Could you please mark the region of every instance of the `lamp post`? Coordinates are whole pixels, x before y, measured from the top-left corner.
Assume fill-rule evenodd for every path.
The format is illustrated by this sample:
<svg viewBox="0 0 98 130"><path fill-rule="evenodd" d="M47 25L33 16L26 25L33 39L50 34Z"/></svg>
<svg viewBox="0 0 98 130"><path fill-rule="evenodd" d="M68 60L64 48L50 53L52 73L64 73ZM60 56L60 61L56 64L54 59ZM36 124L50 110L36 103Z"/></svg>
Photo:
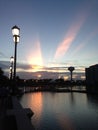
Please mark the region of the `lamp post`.
<svg viewBox="0 0 98 130"><path fill-rule="evenodd" d="M20 35L19 37L20 33L20 28L15 25L15 26L12 27L12 32L13 38L15 45L14 58L14 72L13 79L16 80L16 67L17 53L17 44L19 41Z"/></svg>
<svg viewBox="0 0 98 130"><path fill-rule="evenodd" d="M12 81L13 77L13 67L14 57L12 57L14 56L10 57L10 64L11 62L10 71L10 78Z"/></svg>

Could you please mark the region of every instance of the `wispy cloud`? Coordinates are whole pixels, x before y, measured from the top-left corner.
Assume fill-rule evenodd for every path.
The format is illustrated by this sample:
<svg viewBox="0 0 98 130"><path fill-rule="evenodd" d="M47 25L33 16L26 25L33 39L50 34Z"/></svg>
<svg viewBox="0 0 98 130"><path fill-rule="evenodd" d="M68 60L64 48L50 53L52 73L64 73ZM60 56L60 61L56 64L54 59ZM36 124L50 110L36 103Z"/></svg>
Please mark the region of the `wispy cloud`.
<svg viewBox="0 0 98 130"><path fill-rule="evenodd" d="M3 58L1 57L6 58L8 57L4 54L5 53L0 52L0 57Z"/></svg>
<svg viewBox="0 0 98 130"><path fill-rule="evenodd" d="M3 69L9 68L10 64L10 62L8 61L0 61L0 67Z"/></svg>
<svg viewBox="0 0 98 130"><path fill-rule="evenodd" d="M76 37L80 29L84 23L89 13L88 12L87 10L86 13L83 9L82 11L78 13L73 21L72 25L70 26L68 32L66 34L65 38L64 38L62 42L61 40L61 44L60 42L57 48L56 51L54 58L55 59L59 58L65 55L65 54L68 50L71 44L72 44Z"/></svg>
<svg viewBox="0 0 98 130"><path fill-rule="evenodd" d="M74 36L68 35L70 36L66 36L68 37L64 39L63 42L60 43L56 51L54 59L55 58L56 59L64 55L69 48L71 43L72 43L72 42L74 38Z"/></svg>
<svg viewBox="0 0 98 130"><path fill-rule="evenodd" d="M0 56L4 56L5 55L1 52L0 51Z"/></svg>
<svg viewBox="0 0 98 130"><path fill-rule="evenodd" d="M80 44L76 47L77 48L73 50L72 55L75 55L76 54L88 44L90 40L92 40L98 33L98 28L96 28L91 32L90 32L86 38L85 37L84 41L81 42L83 43L78 43Z"/></svg>
<svg viewBox="0 0 98 130"><path fill-rule="evenodd" d="M17 63L17 67L16 71L18 76L21 78L27 79L32 78L38 78L38 75L42 76L39 78L53 78L55 79L59 77L59 76L68 77L69 74L68 67L51 67L39 66L33 65L33 69L31 65L27 64ZM10 65L8 61L0 61L0 66L4 71L4 72L8 77L9 73L9 67ZM81 73L81 75L84 75L83 67L78 68L76 67L74 71L74 73L77 73L77 75ZM37 67L40 69L35 69Z"/></svg>

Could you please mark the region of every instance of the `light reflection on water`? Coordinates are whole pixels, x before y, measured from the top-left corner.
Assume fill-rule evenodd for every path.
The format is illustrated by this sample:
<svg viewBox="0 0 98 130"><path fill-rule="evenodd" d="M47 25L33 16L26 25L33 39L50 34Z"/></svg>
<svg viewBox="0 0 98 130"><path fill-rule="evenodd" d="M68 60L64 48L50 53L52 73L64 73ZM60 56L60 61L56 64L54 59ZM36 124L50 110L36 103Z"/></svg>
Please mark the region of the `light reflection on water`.
<svg viewBox="0 0 98 130"><path fill-rule="evenodd" d="M37 93L32 93L24 94L21 99L20 101L24 108L25 107L30 107L34 113L34 115L31 120L36 130L98 130L98 97L85 94L86 93L59 93L41 92L35 92Z"/></svg>

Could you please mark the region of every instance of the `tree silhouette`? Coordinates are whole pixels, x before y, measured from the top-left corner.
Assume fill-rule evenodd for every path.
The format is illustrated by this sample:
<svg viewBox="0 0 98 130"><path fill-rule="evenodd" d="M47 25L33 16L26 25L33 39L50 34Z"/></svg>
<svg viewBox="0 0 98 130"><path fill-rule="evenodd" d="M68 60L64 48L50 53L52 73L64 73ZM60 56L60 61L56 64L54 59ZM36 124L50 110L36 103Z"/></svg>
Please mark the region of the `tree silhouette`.
<svg viewBox="0 0 98 130"><path fill-rule="evenodd" d="M7 76L5 76L3 71L0 67L0 87L3 86L8 86L9 82L9 80Z"/></svg>
<svg viewBox="0 0 98 130"><path fill-rule="evenodd" d="M0 77L3 76L4 73L2 69L0 67Z"/></svg>

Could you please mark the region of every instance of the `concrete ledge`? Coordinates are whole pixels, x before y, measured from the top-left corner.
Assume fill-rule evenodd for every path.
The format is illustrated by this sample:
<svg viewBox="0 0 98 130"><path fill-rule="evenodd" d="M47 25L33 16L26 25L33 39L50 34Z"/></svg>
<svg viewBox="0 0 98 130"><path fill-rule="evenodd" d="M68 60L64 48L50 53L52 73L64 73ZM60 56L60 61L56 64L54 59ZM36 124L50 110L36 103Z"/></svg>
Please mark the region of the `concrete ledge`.
<svg viewBox="0 0 98 130"><path fill-rule="evenodd" d="M13 116L11 115L15 116L17 128L17 130L34 130L33 126L30 121L28 117L32 117L30 116L34 114L31 110L30 108L26 108L24 109L19 102L16 97L12 97L12 103L13 109L11 109L7 110L7 116Z"/></svg>
<svg viewBox="0 0 98 130"><path fill-rule="evenodd" d="M30 118L34 115L34 111L33 113L32 110L29 108L24 108L24 110L27 116Z"/></svg>
<svg viewBox="0 0 98 130"><path fill-rule="evenodd" d="M19 102L17 98L18 97L12 96L12 105L13 109L23 109L23 108Z"/></svg>
<svg viewBox="0 0 98 130"><path fill-rule="evenodd" d="M23 110L8 110L7 113L8 116L12 116L11 115L15 116L17 128L17 130L33 130L33 127L25 111Z"/></svg>
<svg viewBox="0 0 98 130"><path fill-rule="evenodd" d="M33 115L34 114L30 108L24 108L20 109L16 110L18 109L10 109L6 111L8 112L6 112L8 116L11 115L15 115L15 113L19 112L20 113L24 111L24 112L28 118L31 118Z"/></svg>

